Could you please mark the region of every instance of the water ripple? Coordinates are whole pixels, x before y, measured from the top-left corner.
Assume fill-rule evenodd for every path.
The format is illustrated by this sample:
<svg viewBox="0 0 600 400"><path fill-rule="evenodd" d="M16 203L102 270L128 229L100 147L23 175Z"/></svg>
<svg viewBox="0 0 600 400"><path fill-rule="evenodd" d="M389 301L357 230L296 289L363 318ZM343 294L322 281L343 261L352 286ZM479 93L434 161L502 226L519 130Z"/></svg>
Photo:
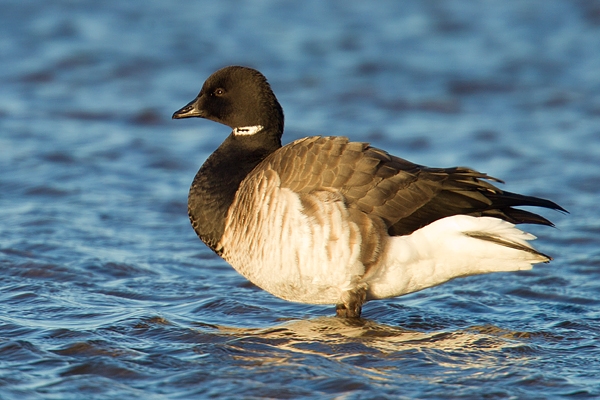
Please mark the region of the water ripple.
<svg viewBox="0 0 600 400"><path fill-rule="evenodd" d="M163 2L152 0L139 4L111 1L4 2L0 20L0 82L0 304L0 395L1 399L226 398L600 398L598 343L600 336L600 208L598 204L600 139L600 14L594 2L540 1L464 3L448 1L320 2ZM170 113L196 95L205 76L228 63L256 66L267 75L286 112L286 142L308 135L345 134L422 164L437 166L466 165L506 180L506 190L552 198L572 212L568 215L548 213L558 229L531 227L541 251L553 255L554 262L524 272L470 277L397 299L365 304L363 321L332 319L333 308L280 301L247 282L197 240L186 215L186 193L198 167L228 133L226 128L203 121L170 122Z"/></svg>

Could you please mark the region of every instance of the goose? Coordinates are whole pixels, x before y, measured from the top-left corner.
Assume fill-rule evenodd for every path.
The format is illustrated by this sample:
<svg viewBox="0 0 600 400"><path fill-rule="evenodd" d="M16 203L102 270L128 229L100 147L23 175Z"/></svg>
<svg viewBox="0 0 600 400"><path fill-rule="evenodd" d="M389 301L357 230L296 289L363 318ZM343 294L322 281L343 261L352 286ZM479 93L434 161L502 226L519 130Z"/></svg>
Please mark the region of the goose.
<svg viewBox="0 0 600 400"><path fill-rule="evenodd" d="M354 142L343 136L313 136L300 139L283 146L284 113L265 76L255 69L239 66L228 66L213 73L204 83L197 97L172 115L173 119L197 117L217 122L232 128L231 133L205 161L194 178L188 196L188 212L192 227L206 245L252 283L279 298L298 303L335 305L338 317L359 318L364 302L404 295L438 285L458 277L502 271L529 270L535 263L548 263L552 258L532 248L529 242L536 237L519 229L514 225L524 223L554 226L548 219L517 206L534 206L567 212L561 206L549 200L503 191L491 183L501 180L465 167L431 168L413 163L362 142Z"/></svg>

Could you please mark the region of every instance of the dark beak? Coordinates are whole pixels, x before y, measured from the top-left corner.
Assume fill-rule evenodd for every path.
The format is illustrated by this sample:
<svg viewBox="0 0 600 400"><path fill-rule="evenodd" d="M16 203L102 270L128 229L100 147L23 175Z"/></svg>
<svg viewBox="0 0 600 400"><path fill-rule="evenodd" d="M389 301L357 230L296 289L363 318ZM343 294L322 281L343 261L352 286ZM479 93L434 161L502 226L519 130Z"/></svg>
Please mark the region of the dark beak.
<svg viewBox="0 0 600 400"><path fill-rule="evenodd" d="M201 110L198 109L198 102L199 98L196 98L185 106L174 113L172 116L173 119L181 119L185 118L198 117L202 118L203 114Z"/></svg>

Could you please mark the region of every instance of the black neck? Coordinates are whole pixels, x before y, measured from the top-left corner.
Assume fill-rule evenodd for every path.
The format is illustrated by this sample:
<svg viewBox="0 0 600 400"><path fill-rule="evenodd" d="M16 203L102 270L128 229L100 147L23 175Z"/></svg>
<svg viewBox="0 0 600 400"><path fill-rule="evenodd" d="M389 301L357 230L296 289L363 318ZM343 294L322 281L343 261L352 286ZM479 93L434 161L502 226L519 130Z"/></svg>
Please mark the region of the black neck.
<svg viewBox="0 0 600 400"><path fill-rule="evenodd" d="M274 151L281 147L280 135L269 135L264 131L251 136L236 136L232 133L205 162L196 175L190 189L188 200L188 213L194 229L202 241L218 254L222 253L222 249L217 248L224 231L225 220L228 210L234 199L235 194L244 178L265 158Z"/></svg>

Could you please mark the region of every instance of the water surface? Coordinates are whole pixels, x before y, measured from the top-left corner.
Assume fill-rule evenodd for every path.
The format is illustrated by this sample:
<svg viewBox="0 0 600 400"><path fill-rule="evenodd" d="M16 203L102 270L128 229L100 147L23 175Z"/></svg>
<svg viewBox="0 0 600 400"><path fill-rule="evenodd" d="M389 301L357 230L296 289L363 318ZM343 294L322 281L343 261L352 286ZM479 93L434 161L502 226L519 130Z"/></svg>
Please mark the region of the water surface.
<svg viewBox="0 0 600 400"><path fill-rule="evenodd" d="M427 2L270 1L170 2L125 2L3 1L0 16L0 276L0 399L228 398L592 398L600 396L600 183L600 3L591 1ZM198 241L185 214L187 190L198 167L228 133L228 128L200 120L170 121L170 114L196 96L204 79L214 70L233 63L259 68L269 79L286 112L286 142L308 135L344 135L371 143L412 161L433 166L466 165L506 180L508 190L551 198L572 213L543 212L558 228L530 227L539 249L556 260L525 272L469 277L397 299L366 304L363 321L343 321L332 317L334 308L287 303L252 286Z"/></svg>

